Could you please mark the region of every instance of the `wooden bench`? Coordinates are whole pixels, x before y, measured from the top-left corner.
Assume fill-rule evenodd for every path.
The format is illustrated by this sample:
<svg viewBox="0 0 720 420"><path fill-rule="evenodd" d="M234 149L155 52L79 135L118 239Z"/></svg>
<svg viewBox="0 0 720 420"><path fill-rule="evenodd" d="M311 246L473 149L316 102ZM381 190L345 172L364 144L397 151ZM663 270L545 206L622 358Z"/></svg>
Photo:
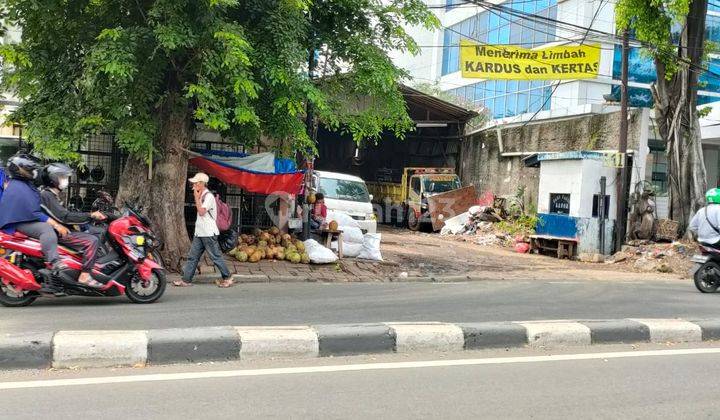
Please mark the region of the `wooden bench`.
<svg viewBox="0 0 720 420"><path fill-rule="evenodd" d="M318 231L325 246L329 249L331 249L331 244L333 239L337 239L338 245L338 249L337 253L339 258L343 258L342 235L342 230L337 230L333 231L328 229L320 229Z"/></svg>
<svg viewBox="0 0 720 420"><path fill-rule="evenodd" d="M538 253L545 251L550 251L556 253L558 259L566 258L571 259L575 256L578 240L574 238L561 237L545 235L530 235L530 241L531 251Z"/></svg>

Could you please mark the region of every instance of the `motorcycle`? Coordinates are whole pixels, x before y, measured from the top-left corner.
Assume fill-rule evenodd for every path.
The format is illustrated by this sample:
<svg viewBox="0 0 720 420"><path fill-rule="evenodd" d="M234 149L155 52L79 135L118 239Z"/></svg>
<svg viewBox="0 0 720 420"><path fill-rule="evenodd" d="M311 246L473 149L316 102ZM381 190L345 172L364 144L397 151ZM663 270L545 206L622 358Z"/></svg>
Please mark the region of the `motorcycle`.
<svg viewBox="0 0 720 420"><path fill-rule="evenodd" d="M0 231L0 304L9 307L29 306L39 297L87 296L92 297L112 297L124 295L133 303L144 304L155 302L163 295L166 287L166 272L156 250L159 243L150 228L150 221L141 212L126 202L124 209L118 213L110 213L100 234L101 242L97 260L91 274L93 278L104 286L100 288L92 288L77 282L82 264L82 257L77 251L58 245L59 255L65 268L53 272L45 264L39 242L20 233L8 234ZM41 286L39 280L49 281L61 288L62 292L55 294L40 294Z"/></svg>
<svg viewBox="0 0 720 420"><path fill-rule="evenodd" d="M693 276L695 285L698 290L703 293L715 293L720 286L720 249L700 244L699 246L700 254L694 255L690 260L695 263Z"/></svg>

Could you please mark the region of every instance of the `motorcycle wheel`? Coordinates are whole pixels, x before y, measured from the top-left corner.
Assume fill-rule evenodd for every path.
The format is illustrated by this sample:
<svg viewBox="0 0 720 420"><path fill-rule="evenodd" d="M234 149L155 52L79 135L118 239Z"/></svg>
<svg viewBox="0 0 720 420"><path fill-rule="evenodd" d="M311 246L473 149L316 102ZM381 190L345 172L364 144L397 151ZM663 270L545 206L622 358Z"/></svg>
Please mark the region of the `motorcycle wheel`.
<svg viewBox="0 0 720 420"><path fill-rule="evenodd" d="M19 291L9 285L6 285L0 281L0 305L7 307L22 307L30 305L37 299L37 295L28 291Z"/></svg>
<svg viewBox="0 0 720 420"><path fill-rule="evenodd" d="M694 275L694 282L697 289L703 293L715 293L720 285L720 266L713 262L707 262L696 271Z"/></svg>
<svg viewBox="0 0 720 420"><path fill-rule="evenodd" d="M143 284L142 278L138 275L134 276L133 278L127 286L125 291L126 295L131 302L138 304L146 304L153 303L159 299L164 293L167 283L165 271L153 271L150 280L147 285Z"/></svg>

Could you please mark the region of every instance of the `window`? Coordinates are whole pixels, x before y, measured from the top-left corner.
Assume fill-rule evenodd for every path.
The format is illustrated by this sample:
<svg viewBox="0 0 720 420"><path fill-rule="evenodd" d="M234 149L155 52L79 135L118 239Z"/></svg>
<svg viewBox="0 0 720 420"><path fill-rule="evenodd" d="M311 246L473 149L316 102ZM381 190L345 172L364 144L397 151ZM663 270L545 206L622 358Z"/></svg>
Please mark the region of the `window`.
<svg viewBox="0 0 720 420"><path fill-rule="evenodd" d="M320 178L319 188L319 192L323 193L326 198L360 202L369 202L369 194L366 186L364 182L360 181L345 180L329 178Z"/></svg>
<svg viewBox="0 0 720 420"><path fill-rule="evenodd" d="M599 204L600 200L599 199L600 195L596 193L593 197L592 217L599 218ZM604 219L609 219L610 201L610 196L605 194L604 205Z"/></svg>
<svg viewBox="0 0 720 420"><path fill-rule="evenodd" d="M656 195L665 195L668 191L668 185L667 181L668 165L666 154L664 150L651 150L650 154L652 161L651 170L652 168L651 177L651 181L655 188Z"/></svg>
<svg viewBox="0 0 720 420"><path fill-rule="evenodd" d="M415 177L411 178L411 187L414 193L420 194L421 185L420 178L418 177Z"/></svg>
<svg viewBox="0 0 720 420"><path fill-rule="evenodd" d="M569 215L570 211L570 194L550 194L550 213L561 214Z"/></svg>

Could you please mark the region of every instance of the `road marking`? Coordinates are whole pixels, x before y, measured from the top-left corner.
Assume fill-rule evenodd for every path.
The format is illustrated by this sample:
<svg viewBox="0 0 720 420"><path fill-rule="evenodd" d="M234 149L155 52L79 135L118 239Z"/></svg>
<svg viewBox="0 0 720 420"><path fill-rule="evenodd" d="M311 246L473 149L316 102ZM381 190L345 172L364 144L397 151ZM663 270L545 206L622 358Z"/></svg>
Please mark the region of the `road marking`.
<svg viewBox="0 0 720 420"><path fill-rule="evenodd" d="M693 349L638 351L574 354L545 356L526 356L476 359L438 360L427 361L378 363L300 367L194 372L103 377L7 382L0 382L0 390L60 387L145 382L171 381L279 375L344 372L444 367L484 365L500 365L505 364L612 359L647 357L720 354L720 348L699 348Z"/></svg>

